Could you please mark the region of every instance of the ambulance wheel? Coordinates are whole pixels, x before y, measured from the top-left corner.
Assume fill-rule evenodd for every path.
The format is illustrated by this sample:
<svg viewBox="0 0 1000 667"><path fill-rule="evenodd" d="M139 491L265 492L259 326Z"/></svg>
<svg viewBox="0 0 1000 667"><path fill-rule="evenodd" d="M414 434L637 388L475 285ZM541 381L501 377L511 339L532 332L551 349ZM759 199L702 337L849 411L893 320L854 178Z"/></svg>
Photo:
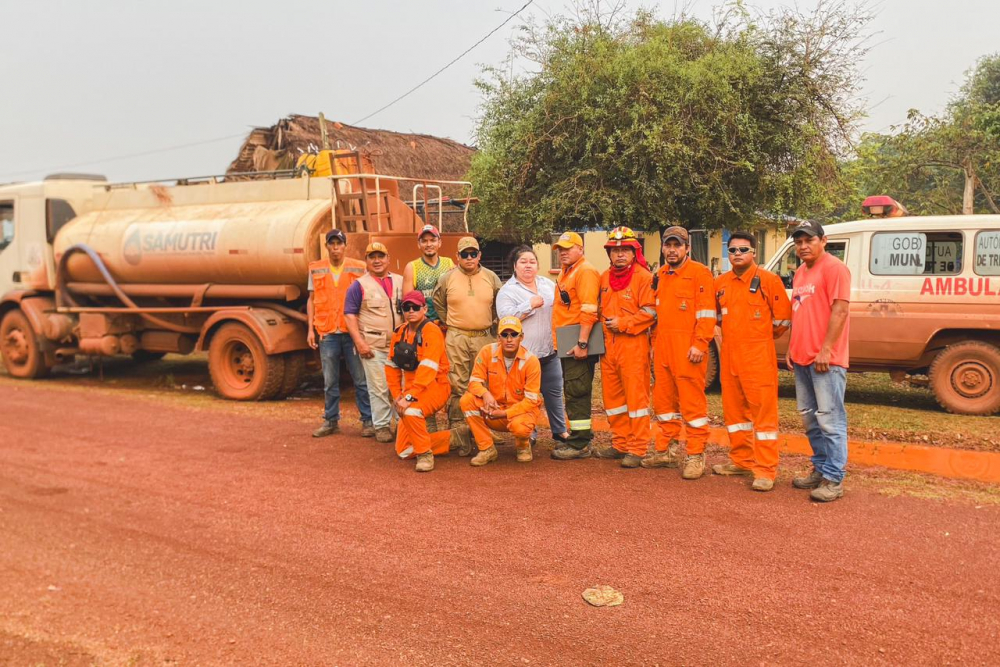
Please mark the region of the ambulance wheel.
<svg viewBox="0 0 1000 667"><path fill-rule="evenodd" d="M282 399L290 395L296 391L302 383L305 376L306 366L306 360L305 353L301 351L297 351L284 354L284 369L282 385L276 397Z"/></svg>
<svg viewBox="0 0 1000 667"><path fill-rule="evenodd" d="M948 346L936 356L930 367L929 375L930 385L939 404L950 413L972 415L991 415L1000 410L1000 349L993 345L979 341L968 341Z"/></svg>
<svg viewBox="0 0 1000 667"><path fill-rule="evenodd" d="M246 325L230 322L222 325L214 335L209 346L209 370L216 389L223 397L231 400L252 401L268 400L275 397L281 389L284 378L285 358L281 355L268 355L256 335Z"/></svg>
<svg viewBox="0 0 1000 667"><path fill-rule="evenodd" d="M28 319L20 309L15 309L8 312L0 322L0 350L7 373L13 377L25 379L36 379L44 376L49 372L39 340Z"/></svg>
<svg viewBox="0 0 1000 667"><path fill-rule="evenodd" d="M720 384L719 379L719 358L718 351L714 343L710 343L706 357L706 388L715 390L719 388Z"/></svg>

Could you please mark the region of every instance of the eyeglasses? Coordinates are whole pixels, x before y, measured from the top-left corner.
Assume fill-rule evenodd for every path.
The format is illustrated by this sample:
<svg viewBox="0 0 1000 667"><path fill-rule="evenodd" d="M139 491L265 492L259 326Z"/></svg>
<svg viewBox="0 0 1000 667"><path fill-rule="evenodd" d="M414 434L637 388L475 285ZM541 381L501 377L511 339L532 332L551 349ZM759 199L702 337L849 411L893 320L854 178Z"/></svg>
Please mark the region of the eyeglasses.
<svg viewBox="0 0 1000 667"><path fill-rule="evenodd" d="M743 246L739 247L728 247L727 249L729 254L747 254L753 252L753 248L748 246Z"/></svg>
<svg viewBox="0 0 1000 667"><path fill-rule="evenodd" d="M504 331L499 334L500 337L506 339L514 339L519 338L521 334L516 332L510 331Z"/></svg>
<svg viewBox="0 0 1000 667"><path fill-rule="evenodd" d="M480 252L479 250L465 250L461 252L460 251L459 256L463 259L470 259L475 258L479 256Z"/></svg>
<svg viewBox="0 0 1000 667"><path fill-rule="evenodd" d="M402 312L415 312L421 310L423 306L412 302L408 302L403 304L401 308Z"/></svg>
<svg viewBox="0 0 1000 667"><path fill-rule="evenodd" d="M559 292L560 298L563 304L567 306L571 306L571 300L570 296L566 290L560 289Z"/></svg>

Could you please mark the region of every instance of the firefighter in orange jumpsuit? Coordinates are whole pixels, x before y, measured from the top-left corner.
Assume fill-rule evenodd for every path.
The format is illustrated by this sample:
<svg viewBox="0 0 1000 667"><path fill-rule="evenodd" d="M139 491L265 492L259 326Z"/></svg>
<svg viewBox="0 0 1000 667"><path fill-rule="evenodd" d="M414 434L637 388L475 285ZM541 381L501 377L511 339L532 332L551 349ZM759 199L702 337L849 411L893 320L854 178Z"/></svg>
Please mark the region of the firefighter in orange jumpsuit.
<svg viewBox="0 0 1000 667"><path fill-rule="evenodd" d="M392 338L385 368L387 382L399 420L396 439L396 451L401 459L416 457L416 472L430 472L434 466L434 456L448 453L452 438L468 437L468 427L463 426L451 431L428 432L425 419L442 409L450 396L451 388L448 379L449 363L445 353L444 336L440 329L428 321L426 300L422 292L414 290L404 296L401 306L405 323L396 329Z"/></svg>
<svg viewBox="0 0 1000 667"><path fill-rule="evenodd" d="M683 479L697 479L703 475L705 467L704 451L709 433L705 390L708 346L713 337L716 317L712 274L708 268L688 257L690 245L688 231L681 226L671 226L664 231L662 250L666 262L654 277L657 317L653 355L654 375L654 412L659 425L655 453L642 460L643 467L677 467L679 462L679 436L683 425L687 428L687 455L683 462L682 475Z"/></svg>
<svg viewBox="0 0 1000 667"><path fill-rule="evenodd" d="M652 287L652 277L642 253L642 247L633 231L626 226L612 229L605 246L612 266L601 275L600 298L600 315L605 331L605 353L601 361L603 403L612 431L612 458L619 458L623 468L638 468L647 452L650 439L650 346L649 333L656 320L655 297Z"/></svg>
<svg viewBox="0 0 1000 667"><path fill-rule="evenodd" d="M508 316L500 320L498 326L498 342L484 347L478 354L473 367L467 391L460 400L460 405L480 452L470 461L473 466L485 466L499 457L490 430L511 432L515 438L517 462L528 462L532 460L530 437L539 418L541 401L540 389L541 379L541 366L538 358L522 345L522 326L519 318Z"/></svg>
<svg viewBox="0 0 1000 667"><path fill-rule="evenodd" d="M720 351L720 373L724 415L731 447L730 462L713 466L713 472L722 475L746 475L754 478L751 488L757 491L770 491L773 487L778 465L778 369L774 341L790 327L791 306L783 284L778 276L755 264L756 239L751 233L735 232L729 237L728 250L732 270L715 279L715 293L722 330L722 343Z"/></svg>

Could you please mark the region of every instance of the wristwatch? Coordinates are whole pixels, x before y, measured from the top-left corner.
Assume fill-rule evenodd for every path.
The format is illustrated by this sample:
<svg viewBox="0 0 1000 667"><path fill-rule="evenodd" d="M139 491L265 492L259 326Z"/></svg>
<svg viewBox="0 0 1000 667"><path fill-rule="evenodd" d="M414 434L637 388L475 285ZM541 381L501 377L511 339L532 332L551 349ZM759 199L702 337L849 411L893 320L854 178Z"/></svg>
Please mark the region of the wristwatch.
<svg viewBox="0 0 1000 667"><path fill-rule="evenodd" d="M405 400L409 402L416 402L416 398L410 394L406 394L404 397Z"/></svg>
<svg viewBox="0 0 1000 667"><path fill-rule="evenodd" d="M588 347L588 342L586 341L579 341L578 340L577 345L581 350L586 350Z"/></svg>

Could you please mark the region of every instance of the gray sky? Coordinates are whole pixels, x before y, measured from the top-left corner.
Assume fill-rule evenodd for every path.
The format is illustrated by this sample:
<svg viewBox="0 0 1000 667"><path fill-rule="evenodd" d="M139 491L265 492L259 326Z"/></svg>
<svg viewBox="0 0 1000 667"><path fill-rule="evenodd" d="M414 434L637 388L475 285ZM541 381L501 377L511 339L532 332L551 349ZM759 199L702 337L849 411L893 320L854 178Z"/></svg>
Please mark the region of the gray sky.
<svg viewBox="0 0 1000 667"><path fill-rule="evenodd" d="M270 125L287 114L324 112L328 119L353 123L412 87L482 38L526 0L422 0L418 2L287 0L281 3L252 0L102 0L98 1L0 0L0 18L5 26L0 44L0 182L33 179L56 170L104 173L112 180L167 178L222 173L239 150L241 137L126 159L103 159L244 134L253 126ZM995 0L882 0L874 29L880 32L863 67L867 80L864 93L872 106L865 130L886 131L914 107L930 113L940 111L961 83L964 71L983 55L999 50L1000 3ZM366 121L363 126L446 136L471 144L479 95L472 84L481 63L498 63L504 60L517 18L443 74L393 107ZM562 0L539 0L523 14L559 13L566 6ZM696 15L707 19L718 0L695 0L687 4ZM662 15L672 14L677 3L667 0L655 4ZM765 8L786 4L772 0L748 0L749 4ZM800 7L811 7L815 0L801 0Z"/></svg>

